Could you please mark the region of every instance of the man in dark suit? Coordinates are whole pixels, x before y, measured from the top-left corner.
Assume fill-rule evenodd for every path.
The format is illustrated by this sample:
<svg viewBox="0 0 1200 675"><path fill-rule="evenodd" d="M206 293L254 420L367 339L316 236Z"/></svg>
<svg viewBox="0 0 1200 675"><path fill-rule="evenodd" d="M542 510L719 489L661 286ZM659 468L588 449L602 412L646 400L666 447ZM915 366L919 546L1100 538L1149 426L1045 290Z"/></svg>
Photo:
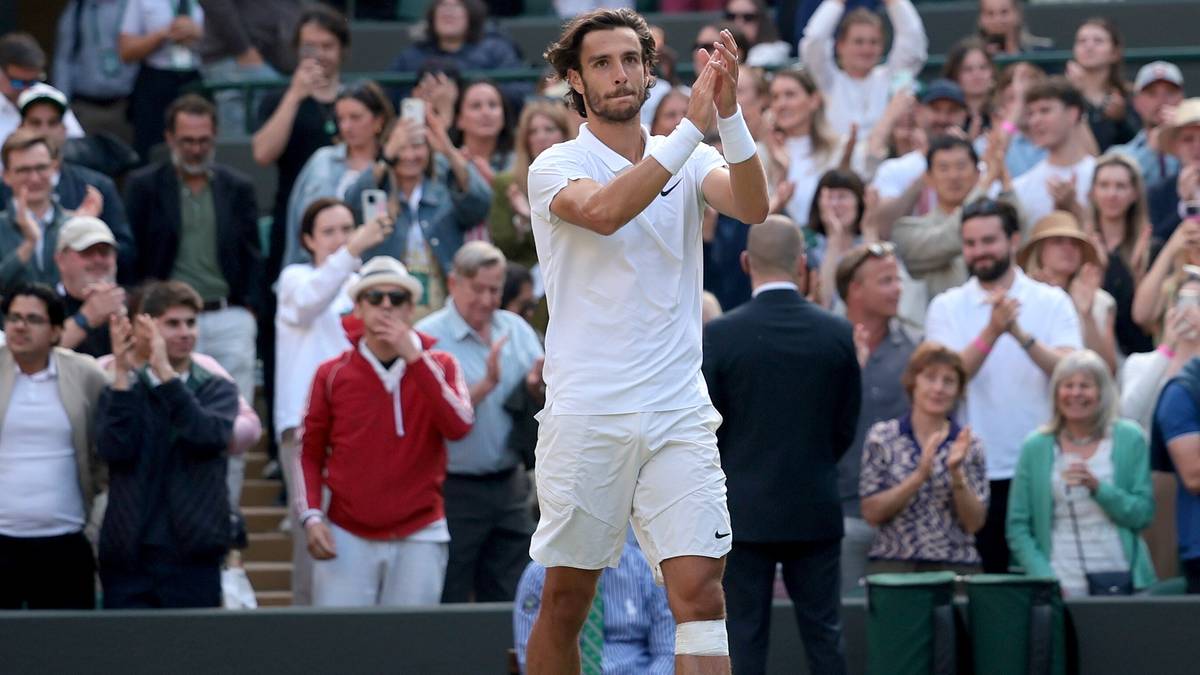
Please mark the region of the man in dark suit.
<svg viewBox="0 0 1200 675"><path fill-rule="evenodd" d="M777 563L782 563L785 584L793 601L810 672L835 675L846 672L839 609L839 561L843 522L837 483L837 462L854 438L861 397L860 373L849 323L805 300L794 281L805 268L803 241L796 225L784 217L774 216L751 228L742 261L754 289L751 301L705 326L703 370L714 405L725 419L718 432L718 443L726 476L734 539L724 578L731 659L734 672L754 675L765 671L772 593Z"/></svg>

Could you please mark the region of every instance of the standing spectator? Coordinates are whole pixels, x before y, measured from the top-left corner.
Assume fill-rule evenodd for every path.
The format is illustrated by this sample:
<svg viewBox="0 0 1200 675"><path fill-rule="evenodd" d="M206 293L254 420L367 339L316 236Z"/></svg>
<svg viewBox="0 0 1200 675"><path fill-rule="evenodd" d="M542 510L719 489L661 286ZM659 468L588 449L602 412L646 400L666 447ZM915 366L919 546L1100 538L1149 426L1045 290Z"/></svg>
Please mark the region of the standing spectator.
<svg viewBox="0 0 1200 675"><path fill-rule="evenodd" d="M1186 214L1186 203L1200 200L1200 98L1185 99L1178 105L1170 122L1162 127L1159 136L1162 148L1176 157L1179 162L1179 170L1167 174L1156 184L1148 186L1150 213L1154 237L1163 240L1169 238Z"/></svg>
<svg viewBox="0 0 1200 675"><path fill-rule="evenodd" d="M770 83L770 110L774 127L769 134L769 142L775 146L772 154L774 171L769 182L777 185L785 181L790 183L791 196L786 205L786 214L802 227L807 223L818 180L825 171L838 165L844 145L841 137L831 131L825 108L824 98L809 70L791 69L777 72Z"/></svg>
<svg viewBox="0 0 1200 675"><path fill-rule="evenodd" d="M1127 144L1111 146L1110 151L1127 153L1134 158L1141 172L1141 178L1145 185L1152 185L1179 170L1179 159L1168 152L1162 142L1162 134L1167 114L1184 100L1184 82L1182 71L1175 64L1163 61L1155 61L1140 67L1134 80L1132 104L1142 123L1142 128Z"/></svg>
<svg viewBox="0 0 1200 675"><path fill-rule="evenodd" d="M442 485L446 471L446 441L465 437L473 422L470 396L455 358L444 352L430 350L434 340L411 330L414 302L422 287L394 258L379 256L364 264L358 281L347 291L354 302L354 314L365 328L355 347L320 365L313 380L305 417L296 503L305 506L298 519L305 529L309 550L315 559L312 600L315 606L430 605L440 601L446 569L449 534L443 507ZM330 491L328 512L321 509L324 488Z"/></svg>
<svg viewBox="0 0 1200 675"><path fill-rule="evenodd" d="M505 279L506 260L500 250L484 241L466 243L455 256L449 280L449 297L446 306L417 323L416 330L437 340L441 348L456 359L467 382L476 420L468 436L448 443L449 459L444 487L446 516L451 538L442 602L509 602L515 597L517 582L529 560L528 549L534 526L529 508L530 486L520 452L508 442L514 423L506 403L522 387L539 405L545 398L540 372L544 353L537 334L521 317L498 308Z"/></svg>
<svg viewBox="0 0 1200 675"><path fill-rule="evenodd" d="M836 270L841 259L854 246L863 242L873 243L879 241L880 237L867 213L865 190L861 180L852 170L832 169L820 176L811 206L807 225L804 229L807 255L819 270L819 291L820 305L831 309L840 298L836 294Z"/></svg>
<svg viewBox="0 0 1200 675"><path fill-rule="evenodd" d="M1106 362L1091 350L1083 350L1063 358L1053 372L1050 389L1053 400L1051 420L1025 441L1013 479L1007 521L1008 538L1015 562L1028 576L1057 578L1066 597L1105 593L1086 577L1091 573L1129 572L1130 592L1153 584L1155 576L1148 548L1138 533L1151 522L1155 508L1151 488L1149 455L1144 432L1133 422L1116 419L1117 392Z"/></svg>
<svg viewBox="0 0 1200 675"><path fill-rule="evenodd" d="M112 352L109 330L110 319L114 316L124 316L126 312L124 288L116 284L118 270L115 237L103 221L94 217L77 216L66 220L59 234L54 259L61 281L56 290L63 302L66 314L59 346L98 358Z"/></svg>
<svg viewBox="0 0 1200 675"><path fill-rule="evenodd" d="M215 358L233 375L243 399L254 401L255 335L254 311L259 311L258 296L261 267L254 188L246 177L215 161L216 111L211 102L190 93L173 102L166 112L167 128L164 136L171 151L171 160L153 164L132 174L126 186L126 204L138 248L137 263L131 279L135 283L150 279L184 281L202 298L197 317L199 335L196 349Z"/></svg>
<svg viewBox="0 0 1200 675"><path fill-rule="evenodd" d="M70 0L64 8L57 24L52 76L53 84L71 101L73 110L82 118L82 124L94 135L101 131L109 133L127 143L132 142L133 130L126 117L128 101L139 67L122 62L119 55L118 40L125 3L120 0Z"/></svg>
<svg viewBox="0 0 1200 675"><path fill-rule="evenodd" d="M338 143L320 148L309 158L297 177L288 200L284 237L283 264L288 265L312 260L300 241L301 219L310 204L323 197L330 197L341 200L363 172L371 169L380 156L385 134L393 122L395 111L380 86L370 81L363 81L341 91L335 100L334 108L338 123Z"/></svg>
<svg viewBox="0 0 1200 675"><path fill-rule="evenodd" d="M860 403L860 374L849 324L803 299L794 280L805 267L803 241L793 224L775 216L751 228L743 262L752 280L754 299L704 327L703 370L713 404L725 421L718 431L718 445L727 479L730 514L736 535L724 575L732 665L736 673L765 673L772 596L777 564L782 563L784 580L794 605L810 673L846 673L840 617L839 552L843 531L836 465L853 441ZM761 419L772 419L776 423L763 426Z"/></svg>
<svg viewBox="0 0 1200 675"><path fill-rule="evenodd" d="M1080 91L1086 103L1085 115L1101 154L1114 145L1131 141L1141 127L1137 114L1129 103L1129 87L1123 76L1123 43L1115 23L1105 17L1093 17L1083 22L1076 31L1072 60L1067 62L1066 73L1068 78Z"/></svg>
<svg viewBox="0 0 1200 675"><path fill-rule="evenodd" d="M1112 296L1101 287L1103 276L1101 252L1084 232L1074 215L1061 211L1054 211L1037 222L1028 239L1022 246L1016 257L1017 262L1030 278L1062 289L1070 295L1080 320L1084 346L1100 355L1108 366L1111 374L1117 371L1116 341L1114 331L1116 303Z"/></svg>
<svg viewBox="0 0 1200 675"><path fill-rule="evenodd" d="M185 87L200 80L199 57L196 49L203 34L204 12L197 0L130 0L126 4L119 31L118 50L121 61L128 64L140 63L126 113L134 131L134 147L144 163L149 161L152 148L162 140L164 128L163 112L183 91Z"/></svg>
<svg viewBox="0 0 1200 675"><path fill-rule="evenodd" d="M203 305L200 296L182 281L152 283L143 291L134 324L124 317L114 318L110 324L115 360L113 385L102 394L96 418L98 454L108 463L110 478L109 497L98 545L105 607L116 609L141 608L218 607L221 603L220 564L231 542L226 453L232 439L238 408L237 386L199 365L191 356L196 343L197 319Z"/></svg>
<svg viewBox="0 0 1200 675"><path fill-rule="evenodd" d="M470 163L474 165L486 182L491 185L496 173L511 168L513 156L513 129L510 109L497 85L487 79L469 83L464 86L456 104L450 138Z"/></svg>
<svg viewBox="0 0 1200 675"><path fill-rule="evenodd" d="M863 448L860 487L864 519L880 528L869 553L871 561L867 567L870 573L902 572L907 573L948 569L965 575L980 571L980 558L972 536L981 528L987 515L988 487L983 446L967 427L961 427L951 418L965 391L966 375L960 355L939 343L922 343L907 365L902 380L912 410L897 418L877 423L870 429Z"/></svg>
<svg viewBox="0 0 1200 675"><path fill-rule="evenodd" d="M743 54L739 55L747 65L754 67L775 67L785 65L791 58L792 48L790 44L779 39L774 17L765 0L725 0L724 5L725 20L741 31L746 41L737 43L743 47Z"/></svg>
<svg viewBox="0 0 1200 675"><path fill-rule="evenodd" d="M1150 335L1134 322L1132 312L1136 288L1146 274L1149 264L1152 228L1148 219L1146 191L1137 164L1127 156L1113 150L1097 159L1090 193L1089 224L1108 259L1104 274L1103 289L1113 296L1116 303L1115 334L1120 353L1126 355L1153 350L1154 345Z"/></svg>
<svg viewBox="0 0 1200 675"><path fill-rule="evenodd" d="M25 90L45 80L45 53L35 39L26 32L14 32L0 36L0 95L0 139L0 144L20 125L21 117L17 100ZM67 112L65 122L68 137L76 138L84 136L84 132L73 113Z"/></svg>
<svg viewBox="0 0 1200 675"><path fill-rule="evenodd" d="M1029 87L1025 95L1029 135L1035 144L1049 153L1032 168L1014 179L1013 188L1024 217L1023 232L1055 209L1081 215L1087 202L1096 161L1082 142L1076 130L1079 126L1086 104L1079 91L1065 78L1055 77Z"/></svg>
<svg viewBox="0 0 1200 675"><path fill-rule="evenodd" d="M1054 48L1052 40L1034 35L1026 28L1024 17L1024 4L1022 0L979 0L979 9L978 26L979 34L993 55L1000 54L1015 55Z"/></svg>
<svg viewBox="0 0 1200 675"><path fill-rule="evenodd" d="M929 143L942 136L965 131L968 120L968 110L963 90L955 81L939 78L923 89L915 115L917 126L923 134L925 142L903 156L884 161L879 165L871 184L883 199L898 199L928 170L926 155ZM912 211L910 207L898 209L905 215ZM902 95L896 97L903 100Z"/></svg>
<svg viewBox="0 0 1200 675"><path fill-rule="evenodd" d="M942 77L954 82L961 88L968 113L968 122L965 128L971 141L990 130L992 122L992 104L997 75L995 64L983 41L976 37L968 37L955 44L948 54L942 73Z"/></svg>
<svg viewBox="0 0 1200 675"><path fill-rule="evenodd" d="M3 303L7 344L0 346L0 506L0 609L90 609L95 607L95 566L91 546L84 534L95 496L103 488L103 468L95 455L93 417L106 378L92 358L55 346L62 333L64 310L61 300L50 288L40 285L21 285L5 296Z"/></svg>
<svg viewBox="0 0 1200 675"><path fill-rule="evenodd" d="M309 388L318 365L350 348L341 319L353 306L344 291L361 264L362 252L383 240L390 231L390 221L372 221L355 230L353 215L345 202L324 196L311 203L301 218L299 240L314 262L293 264L283 268L278 285L278 307L276 315L276 353L287 355L287 367L275 370L274 427L288 493L293 500L304 493L299 481L300 429ZM312 604L312 561L306 550L306 541L297 528L293 528L292 587L294 605L306 606Z"/></svg>
<svg viewBox="0 0 1200 675"><path fill-rule="evenodd" d="M602 621L602 639L601 656L604 672L656 675L674 675L675 622L671 614L664 589L656 584L649 564L630 528L627 532L626 542L617 566L606 568L601 574L594 606ZM531 560L520 577L513 606L514 644L520 671L525 672L526 649L530 632L539 612L546 568Z"/></svg>
<svg viewBox="0 0 1200 675"><path fill-rule="evenodd" d="M1063 355L1082 346L1079 318L1066 292L1030 279L1013 263L1019 242L1019 223L1015 209L1006 203L982 199L965 206L962 216L963 257L971 277L965 284L940 294L929 306L925 339L946 345L960 354L968 377L966 419L987 450L987 466L990 498L986 522L975 540L986 573L1003 573L1008 571L1009 555L1004 532L1009 486L1024 437L1038 425L1051 405L1047 392L1048 377Z"/></svg>
<svg viewBox="0 0 1200 675"><path fill-rule="evenodd" d="M1007 141L1004 162L1011 177L1021 176L1047 157L1048 151L1037 145L1030 139L1025 95L1029 88L1044 81L1048 76L1039 66L1025 62L1017 62L1007 66L1001 71L995 94L995 118ZM992 141L990 135L977 140L977 150L986 150Z"/></svg>
<svg viewBox="0 0 1200 675"><path fill-rule="evenodd" d="M825 0L812 15L799 46L800 56L828 98L828 113L834 128L840 133L848 133L853 126L865 137L882 114L897 79L916 77L927 59L927 40L920 15L909 0L883 0L894 32L891 50L884 63L880 63L885 41L883 22L877 14L861 7L844 14L846 0Z"/></svg>
<svg viewBox="0 0 1200 675"><path fill-rule="evenodd" d="M1159 251L1149 269L1138 285L1131 312L1132 319L1145 331L1159 337L1163 331L1163 319L1169 307L1169 302L1188 280L1199 278L1193 266L1200 265L1200 216L1189 216L1174 231Z"/></svg>
<svg viewBox="0 0 1200 675"><path fill-rule="evenodd" d="M874 528L862 517L859 498L859 484L866 433L875 423L901 416L907 409L901 378L919 339L911 335L898 317L902 292L900 266L889 244L874 243L857 246L844 256L838 265L836 279L838 294L846 303L846 318L854 327L854 342L861 373L862 403L852 444L838 462L838 484L845 534L841 544L841 586L843 594L855 588L864 575L868 552L875 538Z"/></svg>

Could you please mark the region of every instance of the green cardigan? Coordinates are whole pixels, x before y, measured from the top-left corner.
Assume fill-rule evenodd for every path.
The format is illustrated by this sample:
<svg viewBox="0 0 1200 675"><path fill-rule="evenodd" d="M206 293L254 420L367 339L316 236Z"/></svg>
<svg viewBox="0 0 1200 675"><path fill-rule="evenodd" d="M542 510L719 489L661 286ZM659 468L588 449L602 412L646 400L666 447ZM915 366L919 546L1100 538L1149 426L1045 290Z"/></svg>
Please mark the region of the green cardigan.
<svg viewBox="0 0 1200 675"><path fill-rule="evenodd" d="M1141 428L1133 422L1118 419L1112 430L1113 484L1101 483L1093 498L1116 525L1127 559L1134 560L1133 579L1135 588L1144 588L1155 582L1155 575L1147 546L1137 533L1152 522L1154 505L1147 444ZM1038 431L1029 436L1024 443L1010 488L1006 526L1006 537L1015 562L1030 576L1054 578L1050 560L1053 502L1051 483L1055 441L1054 435ZM1135 544L1139 548L1135 560L1132 552Z"/></svg>

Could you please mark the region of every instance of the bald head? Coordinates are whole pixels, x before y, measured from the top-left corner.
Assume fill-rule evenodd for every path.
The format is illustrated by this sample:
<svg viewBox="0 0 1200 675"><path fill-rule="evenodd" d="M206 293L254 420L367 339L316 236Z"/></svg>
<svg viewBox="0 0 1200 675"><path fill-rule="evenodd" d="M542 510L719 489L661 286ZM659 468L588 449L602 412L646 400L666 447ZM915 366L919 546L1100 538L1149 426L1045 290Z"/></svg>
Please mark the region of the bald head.
<svg viewBox="0 0 1200 675"><path fill-rule="evenodd" d="M782 215L771 215L764 222L751 227L748 234L747 251L750 265L754 272L761 275L772 274L792 275L796 273L797 264L804 251L803 239L796 223Z"/></svg>

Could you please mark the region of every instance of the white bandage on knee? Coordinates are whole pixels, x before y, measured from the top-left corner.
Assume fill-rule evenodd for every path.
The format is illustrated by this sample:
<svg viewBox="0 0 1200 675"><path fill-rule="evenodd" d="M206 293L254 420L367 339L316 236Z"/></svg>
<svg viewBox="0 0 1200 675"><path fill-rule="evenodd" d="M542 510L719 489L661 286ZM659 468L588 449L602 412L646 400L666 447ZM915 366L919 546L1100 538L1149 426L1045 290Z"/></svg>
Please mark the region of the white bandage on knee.
<svg viewBox="0 0 1200 675"><path fill-rule="evenodd" d="M703 139L703 133L689 120L685 117L678 124L674 131L649 154L673 175L678 173Z"/></svg>
<svg viewBox="0 0 1200 675"><path fill-rule="evenodd" d="M718 130L722 143L722 148L727 164L737 164L747 160L757 154L757 146L744 120L740 106L738 106L735 113L726 119L718 116L717 123Z"/></svg>
<svg viewBox="0 0 1200 675"><path fill-rule="evenodd" d="M675 654L680 655L707 656L725 656L729 654L726 626L724 620L702 621L685 622L677 625L675 644Z"/></svg>

